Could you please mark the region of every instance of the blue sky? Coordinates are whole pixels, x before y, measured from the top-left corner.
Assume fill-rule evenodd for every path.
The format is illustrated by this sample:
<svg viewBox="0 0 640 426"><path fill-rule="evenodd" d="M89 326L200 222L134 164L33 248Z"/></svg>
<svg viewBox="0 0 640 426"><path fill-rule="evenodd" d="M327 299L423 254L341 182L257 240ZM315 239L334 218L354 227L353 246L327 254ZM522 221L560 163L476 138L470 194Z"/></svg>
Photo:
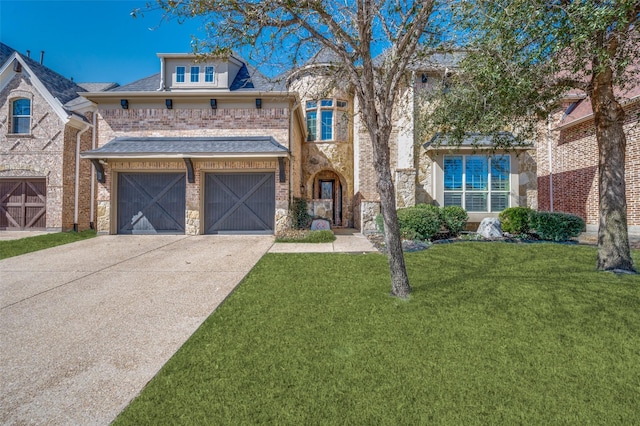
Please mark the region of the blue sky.
<svg viewBox="0 0 640 426"><path fill-rule="evenodd" d="M26 50L31 50L31 58L39 60L41 50L45 51L44 64L55 71L77 82L116 82L122 85L159 72L159 60L155 53L173 53L190 52L191 35L203 37L202 20L194 20L179 24L175 21L163 22L159 12L145 13L144 17L131 18L130 13L134 8L144 8L146 1L91 0L59 1L55 0L0 0L0 40L26 56Z"/></svg>

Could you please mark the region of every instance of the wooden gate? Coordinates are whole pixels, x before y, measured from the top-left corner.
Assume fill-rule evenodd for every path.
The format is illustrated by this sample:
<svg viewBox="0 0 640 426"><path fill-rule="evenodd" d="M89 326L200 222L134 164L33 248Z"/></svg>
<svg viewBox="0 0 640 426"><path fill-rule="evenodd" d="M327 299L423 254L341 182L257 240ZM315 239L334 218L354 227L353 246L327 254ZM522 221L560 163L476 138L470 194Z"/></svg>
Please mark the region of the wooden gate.
<svg viewBox="0 0 640 426"><path fill-rule="evenodd" d="M275 215L275 173L207 173L205 180L205 233L210 234L225 232L271 233L274 229Z"/></svg>
<svg viewBox="0 0 640 426"><path fill-rule="evenodd" d="M46 229L46 179L2 179L0 182L0 229L12 229L16 230L37 229Z"/></svg>
<svg viewBox="0 0 640 426"><path fill-rule="evenodd" d="M174 234L185 233L185 206L186 182L184 173L118 173L117 230L118 234L155 234L159 233Z"/></svg>

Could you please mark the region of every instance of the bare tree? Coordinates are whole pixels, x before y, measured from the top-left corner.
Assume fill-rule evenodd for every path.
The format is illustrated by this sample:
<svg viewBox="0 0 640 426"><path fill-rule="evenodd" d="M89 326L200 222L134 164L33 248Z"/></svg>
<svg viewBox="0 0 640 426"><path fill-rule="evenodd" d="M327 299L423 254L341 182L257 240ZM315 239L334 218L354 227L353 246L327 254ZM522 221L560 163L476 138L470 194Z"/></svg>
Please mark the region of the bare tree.
<svg viewBox="0 0 640 426"><path fill-rule="evenodd" d="M406 82L407 72L419 46L435 45L432 28L440 22L436 19L435 0L396 1L376 0L335 1L309 0L294 1L290 0L257 1L251 0L157 0L150 8L162 8L166 17L176 17L183 20L199 17L205 19L208 37L197 42L197 50L206 54L224 54L232 49L246 51L248 46L253 46L251 53L261 57L261 62L291 69L325 48L341 59L331 66L336 82L346 80L352 88L359 106L359 114L369 133L374 155L374 164L384 223L391 277L391 294L405 299L411 292L404 260L395 204L395 192L390 165L389 140L394 123L393 119L399 93Z"/></svg>

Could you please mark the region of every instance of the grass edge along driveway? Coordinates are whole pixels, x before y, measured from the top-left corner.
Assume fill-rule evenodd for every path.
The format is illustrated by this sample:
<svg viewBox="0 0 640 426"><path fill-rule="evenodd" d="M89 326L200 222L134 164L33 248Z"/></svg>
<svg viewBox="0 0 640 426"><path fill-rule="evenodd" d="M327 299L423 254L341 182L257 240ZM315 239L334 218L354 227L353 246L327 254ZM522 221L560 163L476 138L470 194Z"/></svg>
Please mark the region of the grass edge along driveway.
<svg viewBox="0 0 640 426"><path fill-rule="evenodd" d="M94 237L98 234L92 230L78 232L65 232L53 233L29 237L22 238L14 240L0 241L0 260L3 259L28 253L45 249Z"/></svg>
<svg viewBox="0 0 640 426"><path fill-rule="evenodd" d="M414 292L408 302L389 297L388 266L383 255L311 254L266 254L224 304L216 310L119 417L114 424L244 424L265 423L288 424L462 424L497 423L640 424L640 276L594 272L596 251L594 247L542 244L460 243L437 246L405 256ZM635 262L640 261L640 252L634 250Z"/></svg>

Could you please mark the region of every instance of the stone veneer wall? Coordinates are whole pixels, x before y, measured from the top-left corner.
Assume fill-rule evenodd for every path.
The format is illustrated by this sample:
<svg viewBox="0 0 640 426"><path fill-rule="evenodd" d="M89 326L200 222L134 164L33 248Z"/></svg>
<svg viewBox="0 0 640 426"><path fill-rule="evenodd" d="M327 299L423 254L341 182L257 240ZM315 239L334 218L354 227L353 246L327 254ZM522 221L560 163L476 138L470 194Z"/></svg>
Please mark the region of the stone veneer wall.
<svg viewBox="0 0 640 426"><path fill-rule="evenodd" d="M598 151L593 119L552 133L553 207L554 211L561 211L575 214L585 219L588 229L596 230L599 222L598 157ZM628 221L630 232L640 233L640 127L638 117L640 113L640 101L625 107L626 115L624 127L627 138L627 148L625 170ZM540 210L550 210L550 179L549 152L545 132L538 140L537 162L538 172L538 206ZM553 117L553 123L558 123L564 111L558 111Z"/></svg>
<svg viewBox="0 0 640 426"><path fill-rule="evenodd" d="M16 75L0 93L0 177L25 178L46 178L47 197L46 212L46 226L48 230L69 230L73 228L75 179L75 150L77 129L64 124L56 113L31 83L20 75ZM16 98L31 98L31 135L10 135L11 103ZM84 161L81 168L79 223L79 230L89 229L90 189L90 163ZM91 129L82 136L81 149L90 149Z"/></svg>

